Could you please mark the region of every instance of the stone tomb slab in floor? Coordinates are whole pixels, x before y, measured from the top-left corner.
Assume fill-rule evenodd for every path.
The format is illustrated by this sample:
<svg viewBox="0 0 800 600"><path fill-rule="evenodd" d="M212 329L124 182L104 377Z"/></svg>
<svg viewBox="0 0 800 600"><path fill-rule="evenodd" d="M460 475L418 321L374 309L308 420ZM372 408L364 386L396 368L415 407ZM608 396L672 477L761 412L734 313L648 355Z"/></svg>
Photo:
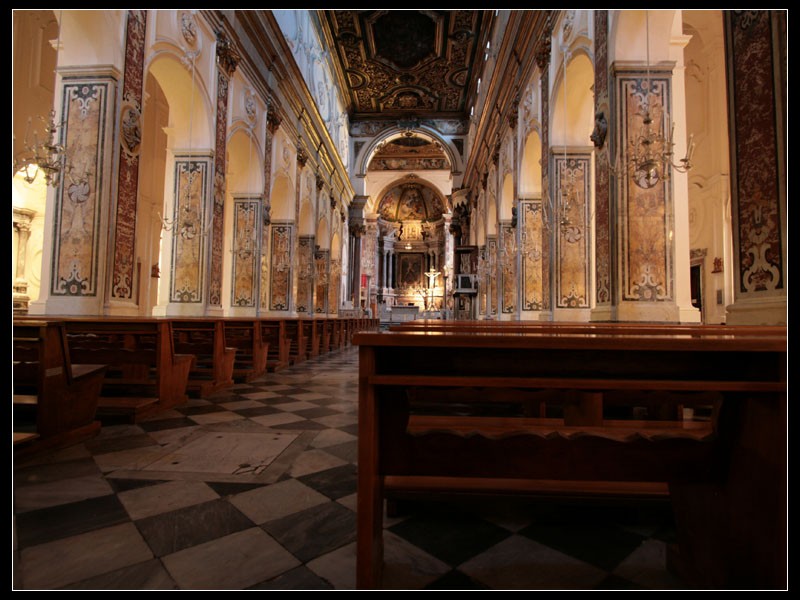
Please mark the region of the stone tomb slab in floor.
<svg viewBox="0 0 800 600"><path fill-rule="evenodd" d="M295 433L273 432L236 432L208 431L188 443L146 466L147 471L202 472L230 475L245 474L257 475L267 467L299 436Z"/></svg>

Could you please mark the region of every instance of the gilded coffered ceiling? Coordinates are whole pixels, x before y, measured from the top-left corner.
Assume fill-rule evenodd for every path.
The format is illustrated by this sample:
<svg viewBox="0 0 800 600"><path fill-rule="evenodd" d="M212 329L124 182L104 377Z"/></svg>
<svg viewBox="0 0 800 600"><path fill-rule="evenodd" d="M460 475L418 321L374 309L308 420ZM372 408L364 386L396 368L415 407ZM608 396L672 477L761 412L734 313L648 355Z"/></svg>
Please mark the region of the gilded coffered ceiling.
<svg viewBox="0 0 800 600"><path fill-rule="evenodd" d="M432 118L464 118L468 115L470 94L475 91L476 65L486 41L493 11L461 10L448 11L395 10L342 10L320 11L320 22L333 47L339 75L349 94L349 111L351 121L375 119Z"/></svg>

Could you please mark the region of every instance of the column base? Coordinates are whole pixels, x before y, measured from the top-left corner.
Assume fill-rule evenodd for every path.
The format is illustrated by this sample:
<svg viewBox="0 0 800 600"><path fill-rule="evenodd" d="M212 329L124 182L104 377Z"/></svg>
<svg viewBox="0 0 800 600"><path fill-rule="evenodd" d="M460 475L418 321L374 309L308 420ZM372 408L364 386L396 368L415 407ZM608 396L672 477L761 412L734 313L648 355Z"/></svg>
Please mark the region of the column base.
<svg viewBox="0 0 800 600"><path fill-rule="evenodd" d="M552 311L552 320L558 322L558 321L567 322L589 322L591 317L591 309L587 308L557 308Z"/></svg>
<svg viewBox="0 0 800 600"><path fill-rule="evenodd" d="M736 300L733 304L726 307L726 323L732 325L787 325L787 302L785 296L774 296L768 298L744 299Z"/></svg>

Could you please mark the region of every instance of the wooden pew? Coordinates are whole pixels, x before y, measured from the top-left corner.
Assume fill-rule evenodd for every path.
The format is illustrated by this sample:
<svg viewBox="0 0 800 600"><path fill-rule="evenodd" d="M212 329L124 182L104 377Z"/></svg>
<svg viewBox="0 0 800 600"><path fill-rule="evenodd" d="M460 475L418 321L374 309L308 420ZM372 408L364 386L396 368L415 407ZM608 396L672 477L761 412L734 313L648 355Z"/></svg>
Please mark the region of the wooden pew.
<svg viewBox="0 0 800 600"><path fill-rule="evenodd" d="M189 375L195 359L193 355L175 353L172 323L169 319L124 317L65 317L65 323L71 356L81 362L98 362L103 359L109 365L98 404L98 416L108 418L122 418L135 422L146 416L186 403Z"/></svg>
<svg viewBox="0 0 800 600"><path fill-rule="evenodd" d="M304 337L307 341L307 347L308 357L311 358L318 356L321 351L321 320L318 318L304 318L300 319Z"/></svg>
<svg viewBox="0 0 800 600"><path fill-rule="evenodd" d="M302 323L302 319L296 318L285 318L286 335L289 342L289 360L290 364L297 364L306 360L308 351L308 341L305 335Z"/></svg>
<svg viewBox="0 0 800 600"><path fill-rule="evenodd" d="M260 319L226 317L222 321L225 334L225 344L236 349L236 362L233 372L233 376L236 381L250 382L266 374L269 349L269 342L264 341Z"/></svg>
<svg viewBox="0 0 800 600"><path fill-rule="evenodd" d="M175 353L195 355L195 360L188 379L187 391L202 398L233 384L234 366L238 350L226 341L226 332L220 319L196 318L172 318L172 326Z"/></svg>
<svg viewBox="0 0 800 600"><path fill-rule="evenodd" d="M287 367L289 363L290 340L287 336L286 321L280 318L259 318L261 329L263 342L268 348L267 370L271 372L275 372Z"/></svg>
<svg viewBox="0 0 800 600"><path fill-rule="evenodd" d="M330 352L332 348L331 346L332 330L333 328L332 319L326 317L320 319L318 326L320 330L320 352L325 353Z"/></svg>
<svg viewBox="0 0 800 600"><path fill-rule="evenodd" d="M96 418L98 399L107 366L102 364L78 364L71 361L64 324L56 321L15 320L13 324L13 340L14 444L22 444L20 451L24 452L55 448L79 442L97 434L101 424ZM34 426L25 431L25 420Z"/></svg>
<svg viewBox="0 0 800 600"><path fill-rule="evenodd" d="M697 587L780 587L785 585L786 537L786 333L725 327L725 332L646 333L616 329L578 331L473 329L446 328L356 334L354 342L359 345L359 448L357 586L363 590L379 586L382 557L382 510L385 497L414 493L452 492L601 497L669 497L678 529L676 551L670 554L670 565L686 581ZM714 409L707 421L683 420L672 413L666 420L606 417L605 396L620 398L627 394L636 402L639 394L661 395L664 402L713 404ZM561 417L527 415L525 405L542 401L561 405ZM509 413L509 405L518 405L517 414Z"/></svg>

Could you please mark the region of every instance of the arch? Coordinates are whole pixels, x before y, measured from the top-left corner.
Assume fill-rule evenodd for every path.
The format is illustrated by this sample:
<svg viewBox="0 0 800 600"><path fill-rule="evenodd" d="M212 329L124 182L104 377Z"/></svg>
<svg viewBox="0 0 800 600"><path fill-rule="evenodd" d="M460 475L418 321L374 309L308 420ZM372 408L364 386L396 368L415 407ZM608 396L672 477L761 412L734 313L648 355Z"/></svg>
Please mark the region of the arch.
<svg viewBox="0 0 800 600"><path fill-rule="evenodd" d="M649 35L649 51L651 64L664 60L669 60L670 39L676 10L653 10L649 11L635 10L619 10L613 12L611 23L609 39L609 61L644 61L647 56L647 39ZM649 33L647 25L649 20Z"/></svg>
<svg viewBox="0 0 800 600"><path fill-rule="evenodd" d="M435 188L420 182L417 178L404 178L396 181L385 189L379 197L376 207L376 211L384 221L401 221L405 220L438 221L446 209L446 204L441 196Z"/></svg>
<svg viewBox="0 0 800 600"><path fill-rule="evenodd" d="M234 128L227 144L227 188L231 194L244 193L258 195L263 192L263 174L261 153L252 134L252 130L240 121Z"/></svg>
<svg viewBox="0 0 800 600"><path fill-rule="evenodd" d="M169 105L170 111L170 129L174 136L170 140L170 148L185 150L208 149L213 147L213 110L205 87L197 71L193 73L183 65L177 57L170 53L162 53L155 57L148 69L160 86Z"/></svg>
<svg viewBox="0 0 800 600"><path fill-rule="evenodd" d="M315 240L316 245L322 250L330 249L330 229L328 219L324 217L320 219L320 220L317 226Z"/></svg>
<svg viewBox="0 0 800 600"><path fill-rule="evenodd" d="M441 204L442 208L442 212L448 212L449 209L447 200L433 183L423 178L412 175L395 179L381 189L380 193L369 198L366 207L367 212L378 213L382 201L389 192L394 188L407 183L414 183L430 190Z"/></svg>
<svg viewBox="0 0 800 600"><path fill-rule="evenodd" d="M500 211L500 219L504 221L512 220L513 215L514 197L514 190L513 177L512 173L507 173L504 177L501 190Z"/></svg>
<svg viewBox="0 0 800 600"><path fill-rule="evenodd" d="M585 53L581 52L572 56L567 63L565 76L563 65L558 74L554 87L552 115L551 143L555 145L574 146L589 146L590 136L594 126L594 97L593 93L594 77L593 63Z"/></svg>
<svg viewBox="0 0 800 600"><path fill-rule="evenodd" d="M342 246L340 234L337 230L332 236L330 248L332 260L337 260L341 259L342 253Z"/></svg>
<svg viewBox="0 0 800 600"><path fill-rule="evenodd" d="M272 187L270 197L271 217L273 221L294 221L295 217L295 190L294 185L290 179L284 174L280 174L276 177Z"/></svg>
<svg viewBox="0 0 800 600"><path fill-rule="evenodd" d="M519 196L525 198L541 198L542 192L542 146L538 128L532 130L526 139L524 145L520 167L519 184Z"/></svg>
<svg viewBox="0 0 800 600"><path fill-rule="evenodd" d="M314 235L315 233L314 221L315 223L313 206L310 200L306 200L301 202L299 217L298 229L299 235L306 236Z"/></svg>
<svg viewBox="0 0 800 600"><path fill-rule="evenodd" d="M402 136L408 131L395 126L385 130L373 138L371 142L362 149L360 157L356 157L356 173L360 176L365 176L369 165L378 148L381 143L387 142ZM451 172L460 172L463 168L458 151L444 138L435 130L426 126L420 126L411 130L415 134L439 143L442 147L450 164L450 168Z"/></svg>

